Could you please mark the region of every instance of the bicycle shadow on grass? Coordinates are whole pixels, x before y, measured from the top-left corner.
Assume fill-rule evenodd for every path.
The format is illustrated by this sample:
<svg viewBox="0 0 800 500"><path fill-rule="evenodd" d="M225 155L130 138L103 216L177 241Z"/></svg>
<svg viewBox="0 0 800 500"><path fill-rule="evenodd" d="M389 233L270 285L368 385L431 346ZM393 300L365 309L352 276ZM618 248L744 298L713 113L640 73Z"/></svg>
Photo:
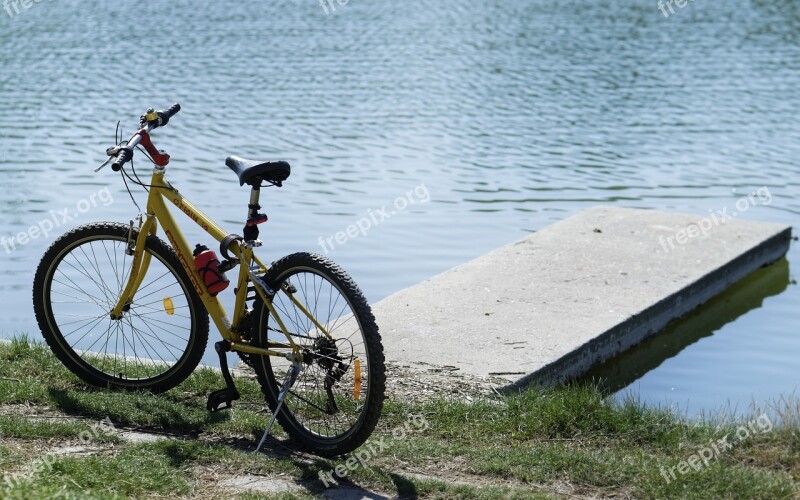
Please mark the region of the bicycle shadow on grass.
<svg viewBox="0 0 800 500"><path fill-rule="evenodd" d="M400 474L379 467L374 470L383 475L395 485L395 492L383 493L359 484L357 480L346 475L340 476L336 474L336 467L343 464L350 455L343 456L338 459L327 459L304 451L296 446L292 440L279 438L270 434L260 454L267 458L290 461L300 472L300 479L290 480L295 486L321 498L337 500L359 500L363 499L378 500L393 498L418 498L419 494L414 483ZM238 438L215 442L224 444L239 451L254 453L255 447L264 429L254 430L253 440ZM256 487L252 491L256 493L275 493L275 490L268 488L260 489ZM246 475L239 478L244 479L252 472L242 471ZM333 482L326 483L320 478L324 477ZM174 466L182 466L186 464L178 462ZM278 480L288 481L282 478Z"/></svg>
<svg viewBox="0 0 800 500"><path fill-rule="evenodd" d="M196 436L204 431L209 425L222 423L231 419L230 414L223 412L205 412L201 420L188 418L186 403L178 398L166 396L169 403L173 404L175 408L167 409L162 406L157 409L158 416L156 420L144 425L131 423L131 414L153 412L155 404L153 398L162 398L164 395L154 395L144 392L125 392L91 388L86 390L64 389L49 387L48 393L56 408L69 415L100 420L110 418L119 429L159 435L173 435ZM196 408L191 414L197 415Z"/></svg>
<svg viewBox="0 0 800 500"><path fill-rule="evenodd" d="M189 441L224 447L243 453L253 453L265 429L253 427L245 434L251 438L239 437L219 437L208 427L231 420L231 413L226 411L211 413L197 405L187 404L186 400L178 395L125 392L94 388L80 389L66 389L49 387L48 392L55 409L72 416L100 421L110 417L116 430L130 443L160 441L159 447L164 450L173 467L182 468L193 463L195 455L182 444ZM260 453L265 458L291 462L300 472L300 479L266 475L240 470L240 474L231 478L245 480L253 476L268 484L272 482L291 483L313 495L340 500L359 499L363 498L380 499L389 498L383 494L362 486L349 477L338 477L334 473L338 461L329 460L304 452L289 439L270 435ZM390 470L381 470L395 485L396 490L391 497L417 498L416 486L401 475ZM135 413L152 411L157 404L159 413L155 420L145 425L132 423ZM327 485L320 479L321 474L332 473L336 483ZM251 491L258 493L275 493L275 490L263 489L256 483ZM161 399L175 405L171 409L157 403ZM265 415L264 426L269 419ZM200 411L205 413L198 419Z"/></svg>

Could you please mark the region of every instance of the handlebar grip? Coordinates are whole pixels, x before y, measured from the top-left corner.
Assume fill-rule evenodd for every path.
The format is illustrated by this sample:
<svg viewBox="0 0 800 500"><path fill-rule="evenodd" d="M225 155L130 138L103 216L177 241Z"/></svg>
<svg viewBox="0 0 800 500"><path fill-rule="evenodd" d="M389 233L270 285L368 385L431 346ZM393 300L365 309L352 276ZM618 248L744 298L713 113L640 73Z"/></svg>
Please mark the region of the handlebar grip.
<svg viewBox="0 0 800 500"><path fill-rule="evenodd" d="M150 108L141 116L142 123L146 122L154 128L167 125L170 119L181 110L180 104L176 103L165 110L156 111L152 108Z"/></svg>
<svg viewBox="0 0 800 500"><path fill-rule="evenodd" d="M176 114L181 110L181 108L180 104L176 103L175 103L166 110L161 113L168 119L175 115Z"/></svg>
<svg viewBox="0 0 800 500"><path fill-rule="evenodd" d="M157 126L165 126L169 122L170 118L179 112L181 108L180 104L176 103L167 109L162 111L158 111L158 121Z"/></svg>
<svg viewBox="0 0 800 500"><path fill-rule="evenodd" d="M118 154L115 160L111 166L113 171L119 171L126 162L130 161L133 155L131 150L127 148L122 148Z"/></svg>

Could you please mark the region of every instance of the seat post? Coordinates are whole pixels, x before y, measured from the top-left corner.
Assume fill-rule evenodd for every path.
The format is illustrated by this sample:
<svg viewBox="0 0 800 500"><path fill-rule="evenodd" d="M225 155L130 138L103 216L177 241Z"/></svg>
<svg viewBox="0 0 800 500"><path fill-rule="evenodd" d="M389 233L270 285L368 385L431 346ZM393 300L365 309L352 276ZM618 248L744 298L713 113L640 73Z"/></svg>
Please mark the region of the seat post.
<svg viewBox="0 0 800 500"><path fill-rule="evenodd" d="M257 210L261 208L259 205L260 193L260 186L253 183L251 191L249 204L248 209L248 219L252 218L257 214Z"/></svg>
<svg viewBox="0 0 800 500"><path fill-rule="evenodd" d="M261 208L259 204L260 194L260 184L252 184L252 186L248 208L247 221L243 230L243 234L245 241L253 241L258 239L259 231L257 224L258 224L259 216L258 210Z"/></svg>

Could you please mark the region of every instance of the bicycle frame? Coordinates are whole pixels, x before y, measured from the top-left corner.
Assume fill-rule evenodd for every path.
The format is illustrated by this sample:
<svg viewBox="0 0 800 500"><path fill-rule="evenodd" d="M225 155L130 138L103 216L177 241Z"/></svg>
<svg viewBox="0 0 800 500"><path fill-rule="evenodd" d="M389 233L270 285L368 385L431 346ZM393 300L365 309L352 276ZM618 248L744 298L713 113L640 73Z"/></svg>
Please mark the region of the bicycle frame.
<svg viewBox="0 0 800 500"><path fill-rule="evenodd" d="M188 200L165 179L166 168L157 166L153 169L146 209L146 218L139 231L136 241L130 275L117 304L111 312L112 317L119 318L127 305L131 304L147 272L151 258L151 254L144 252L146 240L149 235L155 235L160 224L177 255L192 284L221 335L230 344L230 350L254 354L284 357L299 356L301 351L292 338L272 303L272 297L277 293L285 293L296 306L305 314L320 331L330 338L330 334L292 294L285 290L271 290L257 275L266 273L268 269L254 254L252 246L246 243L242 246L237 242L231 244L230 250L239 260L239 274L236 283L236 297L233 320L229 319L224 308L216 296L211 296L193 262L191 249L164 200L168 200L219 243L229 235ZM237 330L241 325L247 312L246 305L248 282L252 282L258 294L288 341L288 343L269 343L266 348L252 346L244 340ZM270 348L284 348L281 352Z"/></svg>

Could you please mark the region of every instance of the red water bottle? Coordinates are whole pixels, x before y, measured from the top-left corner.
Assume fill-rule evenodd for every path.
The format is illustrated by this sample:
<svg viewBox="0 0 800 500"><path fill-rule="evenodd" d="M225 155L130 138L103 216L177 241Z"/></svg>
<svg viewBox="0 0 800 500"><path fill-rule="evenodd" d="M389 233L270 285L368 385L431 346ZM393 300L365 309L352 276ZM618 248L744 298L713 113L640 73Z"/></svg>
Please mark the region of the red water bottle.
<svg viewBox="0 0 800 500"><path fill-rule="evenodd" d="M211 296L215 296L228 287L229 281L225 274L219 271L219 267L220 263L215 253L205 246L198 243L193 253L195 266L206 286Z"/></svg>

